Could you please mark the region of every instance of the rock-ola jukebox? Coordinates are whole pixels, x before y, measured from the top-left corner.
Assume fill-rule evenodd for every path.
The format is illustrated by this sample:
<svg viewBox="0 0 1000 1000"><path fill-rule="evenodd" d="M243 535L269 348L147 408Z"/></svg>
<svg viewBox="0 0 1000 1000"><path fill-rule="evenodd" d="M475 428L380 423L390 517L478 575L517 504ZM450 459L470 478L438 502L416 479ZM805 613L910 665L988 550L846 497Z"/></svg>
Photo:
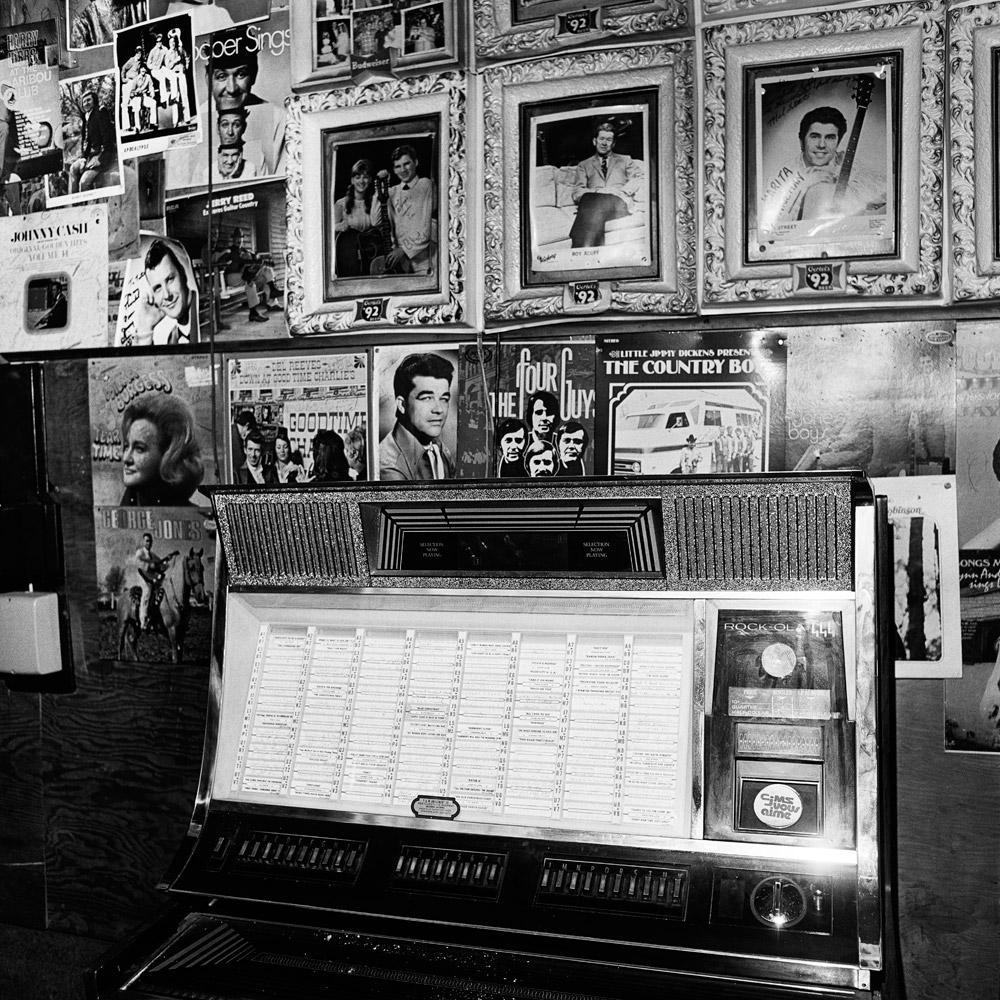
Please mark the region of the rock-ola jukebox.
<svg viewBox="0 0 1000 1000"><path fill-rule="evenodd" d="M179 907L106 958L88 983L94 998L490 998L632 1000L637 997L869 998L899 995L893 900L893 682L886 628L885 506L861 475L846 473L614 480L215 489L213 496L221 552L206 752L188 835L164 883Z"/></svg>

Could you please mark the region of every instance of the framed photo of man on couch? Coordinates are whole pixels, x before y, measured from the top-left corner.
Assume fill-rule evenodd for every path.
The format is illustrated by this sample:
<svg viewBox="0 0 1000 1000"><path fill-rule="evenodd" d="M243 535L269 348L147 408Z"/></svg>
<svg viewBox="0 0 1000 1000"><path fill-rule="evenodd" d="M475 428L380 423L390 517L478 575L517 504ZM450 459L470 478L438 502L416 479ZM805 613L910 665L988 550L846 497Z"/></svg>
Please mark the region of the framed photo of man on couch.
<svg viewBox="0 0 1000 1000"><path fill-rule="evenodd" d="M484 74L485 164L485 309L489 319L507 319L577 312L685 313L694 310L694 169L692 113L691 43L678 42L568 55L487 69Z"/></svg>
<svg viewBox="0 0 1000 1000"><path fill-rule="evenodd" d="M522 199L522 231L528 234L522 248L522 280L527 287L582 279L655 277L658 264L658 151L652 124L657 121L656 89L635 93L621 93L569 102L562 101L522 106L522 177L527 179L527 197Z"/></svg>

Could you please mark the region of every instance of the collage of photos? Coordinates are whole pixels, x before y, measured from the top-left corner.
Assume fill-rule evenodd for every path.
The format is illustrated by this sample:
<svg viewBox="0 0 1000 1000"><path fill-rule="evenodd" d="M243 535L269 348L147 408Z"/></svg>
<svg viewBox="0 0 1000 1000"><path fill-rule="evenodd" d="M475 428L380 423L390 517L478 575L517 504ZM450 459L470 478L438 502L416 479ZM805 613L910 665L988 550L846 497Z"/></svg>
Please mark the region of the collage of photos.
<svg viewBox="0 0 1000 1000"><path fill-rule="evenodd" d="M420 60L446 51L450 34L449 28L454 0L345 0L316 0L313 37L313 69L332 69L345 74L374 69L386 69L403 56Z"/></svg>

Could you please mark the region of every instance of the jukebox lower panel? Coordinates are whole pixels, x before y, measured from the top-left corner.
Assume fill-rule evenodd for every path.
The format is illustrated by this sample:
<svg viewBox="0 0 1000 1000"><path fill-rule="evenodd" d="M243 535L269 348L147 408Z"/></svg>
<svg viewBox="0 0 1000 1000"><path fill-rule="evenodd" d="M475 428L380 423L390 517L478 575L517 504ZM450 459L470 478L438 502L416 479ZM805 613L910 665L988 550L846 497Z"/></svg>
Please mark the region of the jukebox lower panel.
<svg viewBox="0 0 1000 1000"><path fill-rule="evenodd" d="M803 997L856 1000L864 994L851 988L812 983L781 983L739 975L709 974L659 970L618 961L570 960L541 954L432 942L412 936L378 935L268 921L214 912L190 912L160 927L160 941L151 950L145 940L137 963L127 948L106 962L88 985L91 998L121 997L133 1000L294 1000L332 998L345 1000L632 1000L636 997L659 995L686 1000L783 1000Z"/></svg>
<svg viewBox="0 0 1000 1000"><path fill-rule="evenodd" d="M858 967L856 872L851 864L832 869L800 861L684 853L571 842L539 841L325 822L214 811L174 888L203 896L246 901L267 899L273 903L427 923L495 926L520 935L547 935L583 943L585 953L600 943L615 948L676 949L693 968L700 952L761 955L775 962L774 978L782 978L782 961L826 962Z"/></svg>

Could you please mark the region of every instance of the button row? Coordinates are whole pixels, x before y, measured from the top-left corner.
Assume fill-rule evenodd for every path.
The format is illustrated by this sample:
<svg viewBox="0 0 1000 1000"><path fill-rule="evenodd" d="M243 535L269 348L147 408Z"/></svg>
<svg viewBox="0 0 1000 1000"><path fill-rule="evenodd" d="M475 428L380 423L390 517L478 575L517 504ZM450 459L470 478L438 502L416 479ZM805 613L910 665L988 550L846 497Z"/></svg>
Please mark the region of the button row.
<svg viewBox="0 0 1000 1000"><path fill-rule="evenodd" d="M403 846L395 864L394 875L396 879L411 882L425 882L461 886L498 887L502 875L504 855Z"/></svg>
<svg viewBox="0 0 1000 1000"><path fill-rule="evenodd" d="M630 900L674 908L682 905L687 873L682 870L654 868L637 866L588 864L554 859L545 859L539 885L539 892L547 896L568 897L589 897L595 899Z"/></svg>
<svg viewBox="0 0 1000 1000"><path fill-rule="evenodd" d="M235 859L238 864L264 865L329 872L337 874L356 874L360 867L364 852L364 845L360 842L275 834L268 832L255 832L242 837Z"/></svg>

